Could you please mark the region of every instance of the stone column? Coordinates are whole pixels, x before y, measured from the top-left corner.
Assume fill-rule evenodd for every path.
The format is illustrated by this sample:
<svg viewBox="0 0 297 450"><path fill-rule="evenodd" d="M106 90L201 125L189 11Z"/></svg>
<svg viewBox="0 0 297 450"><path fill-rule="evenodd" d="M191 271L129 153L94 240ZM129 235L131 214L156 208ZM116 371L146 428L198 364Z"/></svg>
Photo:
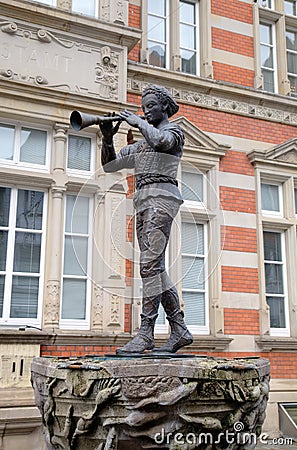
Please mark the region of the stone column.
<svg viewBox="0 0 297 450"><path fill-rule="evenodd" d="M49 195L49 208L47 244L48 244L47 259L46 288L44 308L44 328L51 328L58 327L59 323L60 303L61 294L60 290L61 286L62 266L62 250L63 222L64 195L66 188L67 178L65 174L66 148L67 134L68 126L61 124L57 124L55 128L53 155L53 183Z"/></svg>

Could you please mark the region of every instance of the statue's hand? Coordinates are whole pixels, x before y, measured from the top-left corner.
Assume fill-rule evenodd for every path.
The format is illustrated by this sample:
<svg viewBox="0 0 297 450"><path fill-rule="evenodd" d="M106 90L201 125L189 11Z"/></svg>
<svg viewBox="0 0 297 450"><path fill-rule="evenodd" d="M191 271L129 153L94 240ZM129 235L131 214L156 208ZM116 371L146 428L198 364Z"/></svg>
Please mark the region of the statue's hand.
<svg viewBox="0 0 297 450"><path fill-rule="evenodd" d="M130 125L134 127L139 128L139 126L142 120L141 117L127 110L124 110L118 115Z"/></svg>
<svg viewBox="0 0 297 450"><path fill-rule="evenodd" d="M118 132L121 122L122 121L117 122L115 126L112 125L112 121L100 121L99 124L100 129L105 139L108 143L111 143L112 141L113 136ZM106 114L106 117L111 117L115 115L114 111L112 114L110 112L107 116Z"/></svg>

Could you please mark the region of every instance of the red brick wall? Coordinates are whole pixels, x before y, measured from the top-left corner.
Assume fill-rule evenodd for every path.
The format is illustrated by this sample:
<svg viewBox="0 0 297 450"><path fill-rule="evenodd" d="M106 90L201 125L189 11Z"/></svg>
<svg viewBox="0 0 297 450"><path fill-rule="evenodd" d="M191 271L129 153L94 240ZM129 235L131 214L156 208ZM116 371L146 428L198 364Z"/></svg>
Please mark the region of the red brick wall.
<svg viewBox="0 0 297 450"><path fill-rule="evenodd" d="M214 14L236 20L251 24L253 23L253 16L252 3L250 4L244 3L237 0L221 0L219 1L215 0L211 0L211 13Z"/></svg>
<svg viewBox="0 0 297 450"><path fill-rule="evenodd" d="M246 189L232 188L230 187L220 186L220 196L221 208L224 210L242 212L254 214L256 213L256 198L255 191L250 190Z"/></svg>
<svg viewBox="0 0 297 450"><path fill-rule="evenodd" d="M133 216L129 215L127 215L126 218L126 238L127 242L133 242Z"/></svg>
<svg viewBox="0 0 297 450"><path fill-rule="evenodd" d="M128 26L131 27L140 29L141 27L141 9L138 5L129 4L129 9L128 13L129 15L128 22ZM140 45L139 43L129 52L128 57L128 59L134 61L139 62L140 49Z"/></svg>
<svg viewBox="0 0 297 450"><path fill-rule="evenodd" d="M131 305L129 304L125 304L124 307L124 332L128 332L127 333L131 332Z"/></svg>
<svg viewBox="0 0 297 450"><path fill-rule="evenodd" d="M253 38L251 37L217 28L213 27L212 30L212 47L222 50L254 58L254 45Z"/></svg>
<svg viewBox="0 0 297 450"><path fill-rule="evenodd" d="M224 308L224 333L231 335L260 335L259 315L259 311L251 309L242 309Z"/></svg>
<svg viewBox="0 0 297 450"><path fill-rule="evenodd" d="M126 179L127 180L128 190L126 194L127 198L132 198L134 193L134 179L135 179L134 175L128 175Z"/></svg>
<svg viewBox="0 0 297 450"><path fill-rule="evenodd" d="M249 87L254 87L254 72L250 70L241 68L234 66L216 62L214 60L213 65L214 80L223 81L230 83L236 84Z"/></svg>
<svg viewBox="0 0 297 450"><path fill-rule="evenodd" d="M257 238L256 229L252 229L248 228L231 226L221 226L221 246L222 250L244 252L257 253Z"/></svg>
<svg viewBox="0 0 297 450"><path fill-rule="evenodd" d="M220 163L220 171L226 172L246 175L250 176L254 176L254 169L247 156L246 153L232 150L227 150L225 156L221 158Z"/></svg>
<svg viewBox="0 0 297 450"><path fill-rule="evenodd" d="M229 266L222 266L221 270L222 274L222 291L233 292L255 293L255 294L259 293L258 278L258 269L254 268L239 267Z"/></svg>
<svg viewBox="0 0 297 450"><path fill-rule="evenodd" d="M132 260L128 259L126 259L125 273L126 279L126 285L128 286L132 286L133 274L133 264Z"/></svg>

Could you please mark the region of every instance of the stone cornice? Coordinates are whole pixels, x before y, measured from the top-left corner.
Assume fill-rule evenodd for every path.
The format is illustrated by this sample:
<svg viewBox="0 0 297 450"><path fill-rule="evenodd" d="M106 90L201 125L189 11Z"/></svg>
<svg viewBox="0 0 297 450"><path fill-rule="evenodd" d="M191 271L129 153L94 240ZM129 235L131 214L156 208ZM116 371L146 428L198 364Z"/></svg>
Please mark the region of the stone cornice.
<svg viewBox="0 0 297 450"><path fill-rule="evenodd" d="M156 68L142 64L138 64L130 62L128 68L128 92L140 94L144 86L150 83L163 84L170 90L178 102L248 117L297 126L297 115L296 111L297 99L287 96L273 94L250 88L245 88L229 83L218 82L214 80L198 77L186 75L179 72L175 72Z"/></svg>
<svg viewBox="0 0 297 450"><path fill-rule="evenodd" d="M24 343L29 344L60 345L80 345L113 346L123 346L131 340L131 335L104 335L94 332L65 332L58 330L38 331L40 330L27 329L23 331L18 329L5 329L0 331L0 338L2 344ZM186 351L195 353L203 351L221 351L226 350L228 346L233 339L225 336L213 336L201 336L194 338L194 342L191 346L187 347ZM156 337L156 345L159 346L163 345L167 340L169 336L160 336L161 337Z"/></svg>
<svg viewBox="0 0 297 450"><path fill-rule="evenodd" d="M268 336L259 336L261 337L255 339L255 341L259 348L263 351L269 351L267 352L276 351L285 351L289 352L296 351L297 353L297 338L292 338Z"/></svg>
<svg viewBox="0 0 297 450"><path fill-rule="evenodd" d="M41 26L50 27L56 30L65 31L105 42L112 44L122 45L131 50L141 38L141 31L137 29L125 26L119 23L113 23L83 15L73 14L58 8L50 8L45 5L33 3L27 1L15 0L0 0L0 5L1 15L19 21L21 17L22 20L32 24L37 24Z"/></svg>

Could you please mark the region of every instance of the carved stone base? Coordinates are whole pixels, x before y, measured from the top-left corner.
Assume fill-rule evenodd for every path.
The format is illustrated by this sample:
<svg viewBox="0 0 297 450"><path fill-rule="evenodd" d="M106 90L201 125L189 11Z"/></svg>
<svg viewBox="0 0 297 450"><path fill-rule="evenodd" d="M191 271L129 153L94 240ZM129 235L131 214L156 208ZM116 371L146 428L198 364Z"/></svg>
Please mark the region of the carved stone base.
<svg viewBox="0 0 297 450"><path fill-rule="evenodd" d="M269 361L258 358L228 360L196 356L182 358L174 356L158 358L154 356L141 358L117 357L110 355L106 357L62 358L35 358L32 364L32 384L34 388L36 403L42 415L45 431L48 450L97 450L168 449L172 450L211 449L254 449L264 420L269 388Z"/></svg>

